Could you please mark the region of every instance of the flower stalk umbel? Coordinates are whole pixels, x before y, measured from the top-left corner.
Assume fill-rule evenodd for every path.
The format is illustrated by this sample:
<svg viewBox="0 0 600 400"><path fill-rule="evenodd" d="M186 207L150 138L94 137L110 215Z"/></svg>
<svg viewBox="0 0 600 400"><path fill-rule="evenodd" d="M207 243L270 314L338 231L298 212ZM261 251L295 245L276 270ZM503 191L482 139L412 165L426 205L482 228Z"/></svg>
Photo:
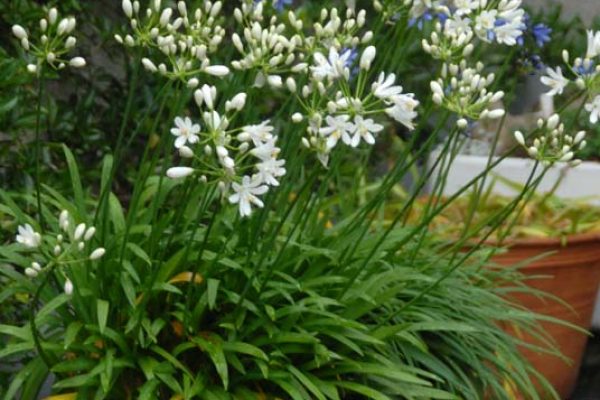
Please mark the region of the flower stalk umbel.
<svg viewBox="0 0 600 400"><path fill-rule="evenodd" d="M600 32L589 30L587 33L587 48L585 56L572 59L568 50L563 50L563 60L566 66L567 76L565 76L560 66L554 68L548 67L546 70L546 75L541 78L542 83L550 88L548 95L553 96L562 95L565 90L569 85L574 84L581 91L585 94L587 101L584 107L589 114L589 123L596 124L600 119Z"/></svg>
<svg viewBox="0 0 600 400"><path fill-rule="evenodd" d="M118 34L114 36L118 42L128 47L143 47L147 53L142 62L145 69L171 79L184 81L190 89L199 86L201 74L223 77L229 74L229 68L223 65L213 65L210 58L217 50L225 35L225 30L219 24L222 2L204 0L201 6L194 10L189 10L185 1L179 1L176 8L164 7L161 1L152 1L150 6L140 11L140 1L122 0L122 9L128 20L132 32L123 36Z"/></svg>
<svg viewBox="0 0 600 400"><path fill-rule="evenodd" d="M46 231L43 235L35 231L29 223L18 227L18 232L15 240L20 246L19 250L23 255L31 260L31 265L25 269L25 274L32 278L37 278L41 274L47 274L54 270L58 270L63 277L64 292L70 296L73 292L74 286L70 274L74 268L84 268L88 262L97 260L103 257L105 253L105 248L90 246L93 241L97 228L81 223L75 225L73 220L67 211L63 210L59 215L57 223L58 229L53 232Z"/></svg>
<svg viewBox="0 0 600 400"><path fill-rule="evenodd" d="M202 125L195 123L188 117L175 119L175 126L170 132L176 137L174 145L183 159L189 159L193 167L173 167L166 171L170 178L182 178L193 174L197 175L202 183L217 183L225 196L232 188L233 194L228 196L229 203L238 204L240 215L248 217L251 213L251 204L258 207L263 207L263 203L258 196L266 194L270 187L279 186L279 178L285 175L285 160L278 159L280 150L277 146L277 136L273 134L274 128L268 120L255 125L247 125L235 128L231 127L238 115L246 107L246 93L239 93L225 103L224 110L216 111L217 89L213 86L204 85L194 93L195 102L202 114Z"/></svg>
<svg viewBox="0 0 600 400"><path fill-rule="evenodd" d="M37 74L41 74L42 68L46 65L53 69L59 70L69 66L75 68L80 68L85 66L87 61L82 57L69 57L67 56L75 47L77 40L72 34L76 26L76 19L72 16L59 19L57 8L51 8L48 12L47 16L39 21L39 32L37 36L31 36L29 32L23 27L19 25L12 25L12 34L18 39L23 49L28 57L32 57L35 61L28 64L27 69L30 73Z"/></svg>
<svg viewBox="0 0 600 400"><path fill-rule="evenodd" d="M586 146L585 135L585 131L579 131L573 136L565 132L565 127L558 114L554 114L546 120L539 119L537 123L538 130L533 134L533 140L526 141L524 134L520 131L516 131L514 135L517 142L526 149L530 157L540 162L545 166L550 166L557 162L567 163L571 166L577 166L581 161L575 158L576 152L581 150Z"/></svg>

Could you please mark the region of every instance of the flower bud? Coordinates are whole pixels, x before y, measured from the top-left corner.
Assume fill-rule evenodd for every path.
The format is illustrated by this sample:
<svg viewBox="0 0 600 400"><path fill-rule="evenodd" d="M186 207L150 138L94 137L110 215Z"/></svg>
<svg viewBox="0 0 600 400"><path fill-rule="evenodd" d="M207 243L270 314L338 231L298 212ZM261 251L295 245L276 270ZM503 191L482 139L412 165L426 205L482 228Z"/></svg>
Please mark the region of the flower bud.
<svg viewBox="0 0 600 400"><path fill-rule="evenodd" d="M194 169L189 167L173 167L168 169L166 173L168 177L174 179L186 177L194 173Z"/></svg>
<svg viewBox="0 0 600 400"><path fill-rule="evenodd" d="M283 84L283 82L281 76L277 75L271 75L267 76L267 81L270 86L276 88L280 88Z"/></svg>
<svg viewBox="0 0 600 400"><path fill-rule="evenodd" d="M37 277L38 275L38 271L32 268L29 267L25 269L25 273L28 277L33 278Z"/></svg>
<svg viewBox="0 0 600 400"><path fill-rule="evenodd" d="M151 72L155 72L157 71L157 67L156 66L151 60L147 58L143 58L141 61L145 69Z"/></svg>
<svg viewBox="0 0 600 400"><path fill-rule="evenodd" d="M69 49L73 48L76 44L76 38L72 36L69 36L65 42L65 48Z"/></svg>
<svg viewBox="0 0 600 400"><path fill-rule="evenodd" d="M104 248L97 248L91 253L89 258L90 258L91 261L99 259L104 256L105 252L106 252Z"/></svg>
<svg viewBox="0 0 600 400"><path fill-rule="evenodd" d="M129 0L123 0L122 3L122 7L123 11L128 18L131 19L133 15L133 5L131 1Z"/></svg>
<svg viewBox="0 0 600 400"><path fill-rule="evenodd" d="M58 12L56 8L53 8L49 10L48 17L48 21L50 25L54 25L56 23L58 16Z"/></svg>
<svg viewBox="0 0 600 400"><path fill-rule="evenodd" d="M65 282L64 287L64 291L68 296L72 295L74 287L73 284L70 279L67 279Z"/></svg>
<svg viewBox="0 0 600 400"><path fill-rule="evenodd" d="M191 148L190 148L186 146L183 146L179 148L179 155L183 158L192 158L194 157L194 153Z"/></svg>
<svg viewBox="0 0 600 400"><path fill-rule="evenodd" d="M78 68L84 67L86 64L86 62L84 58L80 57L73 57L69 62L69 64L71 67Z"/></svg>
<svg viewBox="0 0 600 400"><path fill-rule="evenodd" d="M520 145L524 146L525 144L525 140L523 135L522 132L518 131L515 131L514 134L515 139Z"/></svg>
<svg viewBox="0 0 600 400"><path fill-rule="evenodd" d="M14 36L21 40L26 38L28 37L27 33L23 27L19 25L13 25L12 27L12 31Z"/></svg>
<svg viewBox="0 0 600 400"><path fill-rule="evenodd" d="M83 236L85 232L86 228L86 224L82 223L76 226L73 236L73 239L76 241L80 240Z"/></svg>
<svg viewBox="0 0 600 400"><path fill-rule="evenodd" d="M84 239L85 241L89 241L94 235L96 231L96 228L94 227L89 227L85 233L84 235Z"/></svg>
<svg viewBox="0 0 600 400"><path fill-rule="evenodd" d="M213 65L205 68L204 70L207 74L219 77L225 76L229 74L229 70L226 66L220 65Z"/></svg>
<svg viewBox="0 0 600 400"><path fill-rule="evenodd" d="M372 62L374 59L376 55L376 48L373 46L368 46L363 52L361 56L360 63L360 68L364 70L369 70L371 67Z"/></svg>
<svg viewBox="0 0 600 400"><path fill-rule="evenodd" d="M468 121L464 118L460 118L462 119L457 120L457 127L460 129L465 129L468 125Z"/></svg>
<svg viewBox="0 0 600 400"><path fill-rule="evenodd" d="M243 109L245 105L247 97L246 93L239 93L231 99L230 104L231 109L235 109L235 110L239 111Z"/></svg>

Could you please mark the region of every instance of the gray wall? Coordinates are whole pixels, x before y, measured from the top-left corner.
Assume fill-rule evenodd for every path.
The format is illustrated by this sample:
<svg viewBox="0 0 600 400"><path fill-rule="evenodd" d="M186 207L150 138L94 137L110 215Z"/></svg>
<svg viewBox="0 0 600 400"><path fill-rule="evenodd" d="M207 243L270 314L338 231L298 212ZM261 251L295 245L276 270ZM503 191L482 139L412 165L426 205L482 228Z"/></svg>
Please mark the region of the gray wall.
<svg viewBox="0 0 600 400"><path fill-rule="evenodd" d="M591 22L595 16L600 15L600 0L524 0L524 4L532 6L541 7L557 2L563 4L564 13L566 17L577 15L580 15L587 24Z"/></svg>

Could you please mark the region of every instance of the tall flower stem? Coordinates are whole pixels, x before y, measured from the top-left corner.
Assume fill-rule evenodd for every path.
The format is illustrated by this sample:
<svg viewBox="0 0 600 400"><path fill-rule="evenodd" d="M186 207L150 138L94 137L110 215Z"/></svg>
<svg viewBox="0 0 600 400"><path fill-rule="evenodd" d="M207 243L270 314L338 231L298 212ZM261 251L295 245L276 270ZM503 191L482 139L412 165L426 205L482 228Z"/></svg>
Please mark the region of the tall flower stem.
<svg viewBox="0 0 600 400"><path fill-rule="evenodd" d="M41 232L44 233L43 219L41 195L41 183L40 179L41 161L41 118L44 90L44 75L43 68L40 67L40 74L38 78L37 99L36 116L35 139L34 155L35 161L35 185L38 214L38 220Z"/></svg>

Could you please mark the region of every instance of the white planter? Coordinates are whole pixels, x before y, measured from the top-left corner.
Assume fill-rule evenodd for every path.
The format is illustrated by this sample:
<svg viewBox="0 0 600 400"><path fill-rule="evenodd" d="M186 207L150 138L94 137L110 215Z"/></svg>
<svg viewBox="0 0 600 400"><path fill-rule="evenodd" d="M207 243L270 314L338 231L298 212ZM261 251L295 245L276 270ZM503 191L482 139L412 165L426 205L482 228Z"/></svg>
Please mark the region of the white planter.
<svg viewBox="0 0 600 400"><path fill-rule="evenodd" d="M559 197L569 199L584 199L591 203L600 205L600 163L592 162L583 162L580 166L573 168L566 168L562 166L556 166L550 169L539 186L539 192L546 192L552 189L563 173L564 177L555 193ZM493 183L493 192L502 195L514 195L519 192L514 189L493 177L500 176L523 186L530 175L534 165L534 161L530 159L518 158L506 158L497 165L488 175L486 180L488 188ZM454 194L485 170L488 163L488 157L465 155L458 155L451 166L449 170L443 194L448 195ZM600 328L600 292L597 298L593 322L593 327ZM431 160L435 160L439 153L433 153L429 164L433 164ZM432 176L431 182L435 182L437 171Z"/></svg>

